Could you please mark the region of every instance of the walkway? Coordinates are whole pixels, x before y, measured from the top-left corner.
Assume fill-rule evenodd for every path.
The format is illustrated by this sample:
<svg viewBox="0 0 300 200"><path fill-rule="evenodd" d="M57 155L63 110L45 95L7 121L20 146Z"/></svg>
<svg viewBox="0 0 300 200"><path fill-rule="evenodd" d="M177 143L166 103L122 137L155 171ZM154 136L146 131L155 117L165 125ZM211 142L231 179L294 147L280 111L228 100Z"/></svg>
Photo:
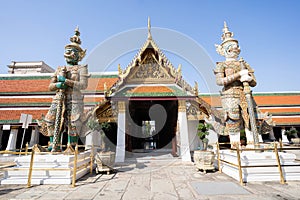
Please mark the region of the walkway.
<svg viewBox="0 0 300 200"><path fill-rule="evenodd" d="M27 188L23 185L0 185L0 199L68 199L72 200L79 199L96 199L110 200L121 199L125 200L142 199L156 199L160 200L171 199L185 199L189 200L196 199L209 199L213 200L222 199L292 199L299 199L299 194L300 182L289 182L285 185L282 185L278 182L262 182L248 183L245 187L240 186L238 182L224 174L217 172L210 172L206 174L197 171L195 167L192 163L182 163L179 158L174 158L169 154L163 154L159 155L150 155L146 157L132 157L128 159L121 165L117 166L118 172L109 175L103 174L96 174L88 175L77 181L75 189L68 185L40 185Z"/></svg>

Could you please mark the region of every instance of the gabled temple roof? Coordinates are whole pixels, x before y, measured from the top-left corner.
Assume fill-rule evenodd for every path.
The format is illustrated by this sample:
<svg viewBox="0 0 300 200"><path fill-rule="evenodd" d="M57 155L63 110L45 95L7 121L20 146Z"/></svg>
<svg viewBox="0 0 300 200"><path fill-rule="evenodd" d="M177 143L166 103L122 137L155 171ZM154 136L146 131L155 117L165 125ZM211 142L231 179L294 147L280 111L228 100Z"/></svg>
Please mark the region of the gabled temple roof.
<svg viewBox="0 0 300 200"><path fill-rule="evenodd" d="M152 38L150 27L150 19L148 22L148 37L146 41L123 72L119 66L119 79L111 89L110 92L110 96L119 96L123 94L125 95L128 93L121 92L125 89L123 87L132 85L143 84L152 84L153 87L161 87L162 83L168 85L173 84L174 89L177 85L179 90L180 88L183 93L189 96L194 96L193 89L186 81L182 79L181 70L181 65L177 70L174 67ZM178 89L176 92L178 93ZM157 84L157 86L154 85Z"/></svg>

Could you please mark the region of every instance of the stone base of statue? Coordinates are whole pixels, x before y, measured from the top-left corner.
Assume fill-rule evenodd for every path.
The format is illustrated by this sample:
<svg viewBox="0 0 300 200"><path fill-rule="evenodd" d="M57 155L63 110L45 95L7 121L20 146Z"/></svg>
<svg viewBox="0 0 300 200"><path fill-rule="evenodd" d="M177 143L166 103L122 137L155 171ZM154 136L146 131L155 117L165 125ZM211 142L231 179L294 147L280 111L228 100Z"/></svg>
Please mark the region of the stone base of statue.
<svg viewBox="0 0 300 200"><path fill-rule="evenodd" d="M193 156L194 162L198 170L203 170L205 174L207 170L215 170L214 163L215 157L214 152L210 151L197 150L195 151Z"/></svg>
<svg viewBox="0 0 300 200"><path fill-rule="evenodd" d="M272 151L256 152L248 151L242 151L240 154L241 166L250 166L241 168L242 178L243 182L260 181L280 181L281 179L280 173L276 156L276 154ZM296 160L296 155L291 153L278 152L280 160L282 167L282 173L285 181L300 180L300 162ZM224 173L239 181L240 181L240 177L238 163L237 152L229 150L220 150L220 159L226 162L220 162L220 167L223 173Z"/></svg>
<svg viewBox="0 0 300 200"><path fill-rule="evenodd" d="M34 160L32 174L31 183L32 185L51 184L71 184L72 182L74 161L75 155L53 154L34 154ZM15 159L17 166L9 168L4 171L4 178L0 180L0 184L27 184L28 178L31 155L26 156L22 156ZM90 169L90 151L84 151L86 152L79 153L78 156L76 180L80 178L89 173Z"/></svg>

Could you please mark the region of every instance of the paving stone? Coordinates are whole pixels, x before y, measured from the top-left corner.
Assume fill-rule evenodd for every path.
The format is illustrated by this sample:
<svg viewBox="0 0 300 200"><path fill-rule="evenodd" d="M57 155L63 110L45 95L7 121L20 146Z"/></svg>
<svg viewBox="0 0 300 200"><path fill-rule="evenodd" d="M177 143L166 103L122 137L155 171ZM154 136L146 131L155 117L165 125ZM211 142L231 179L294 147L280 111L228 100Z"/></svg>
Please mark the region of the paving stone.
<svg viewBox="0 0 300 200"><path fill-rule="evenodd" d="M56 199L65 199L66 196L70 194L65 191L49 191L45 193L40 196L39 199L47 199L51 200Z"/></svg>
<svg viewBox="0 0 300 200"><path fill-rule="evenodd" d="M34 186L26 189L26 185L0 185L0 199L53 199L57 200L64 199L80 199L111 200L120 199L124 200L145 199L170 199L191 200L195 199L200 200L216 200L220 199L224 200L241 199L246 200L261 199L290 200L299 199L299 195L300 181L290 181L285 185L281 185L278 181L274 182L251 182L242 187L237 180L235 180L222 173L216 172L210 172L206 174L195 171L195 166L188 164L178 162L177 160L173 162L158 162L158 160L148 161L143 160L143 164L129 163L121 165L125 168L131 169L125 172L120 172L108 175L104 174L96 174L88 175L76 182L76 187L72 189L71 185L48 185ZM208 192L207 186L197 188L203 193L198 193L196 188L191 185L196 182L201 183L213 183L226 182L235 185L238 189L242 189L248 191L248 193L242 194L237 193L233 194L231 193L224 194L224 191L231 190L238 191L235 189L223 187L221 189L214 186L209 186L213 188L213 194L203 194L204 191Z"/></svg>
<svg viewBox="0 0 300 200"><path fill-rule="evenodd" d="M151 194L150 177L150 173L145 173L147 174L142 174L134 176L131 178L129 183L124 194L122 199L126 200L135 199L150 199Z"/></svg>

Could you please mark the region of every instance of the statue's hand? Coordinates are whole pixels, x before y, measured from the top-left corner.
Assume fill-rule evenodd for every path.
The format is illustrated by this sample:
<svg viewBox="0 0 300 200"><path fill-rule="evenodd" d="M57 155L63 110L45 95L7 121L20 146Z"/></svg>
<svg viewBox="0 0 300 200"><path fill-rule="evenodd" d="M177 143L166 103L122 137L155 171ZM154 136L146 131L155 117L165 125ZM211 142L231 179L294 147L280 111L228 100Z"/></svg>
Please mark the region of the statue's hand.
<svg viewBox="0 0 300 200"><path fill-rule="evenodd" d="M67 85L61 82L57 82L59 83L56 83L56 87L59 89L66 89L67 87Z"/></svg>
<svg viewBox="0 0 300 200"><path fill-rule="evenodd" d="M57 80L60 82L65 82L66 78L64 76L58 75L57 76Z"/></svg>
<svg viewBox="0 0 300 200"><path fill-rule="evenodd" d="M254 79L252 77L247 74L242 76L241 75L240 81L243 82L250 82Z"/></svg>

